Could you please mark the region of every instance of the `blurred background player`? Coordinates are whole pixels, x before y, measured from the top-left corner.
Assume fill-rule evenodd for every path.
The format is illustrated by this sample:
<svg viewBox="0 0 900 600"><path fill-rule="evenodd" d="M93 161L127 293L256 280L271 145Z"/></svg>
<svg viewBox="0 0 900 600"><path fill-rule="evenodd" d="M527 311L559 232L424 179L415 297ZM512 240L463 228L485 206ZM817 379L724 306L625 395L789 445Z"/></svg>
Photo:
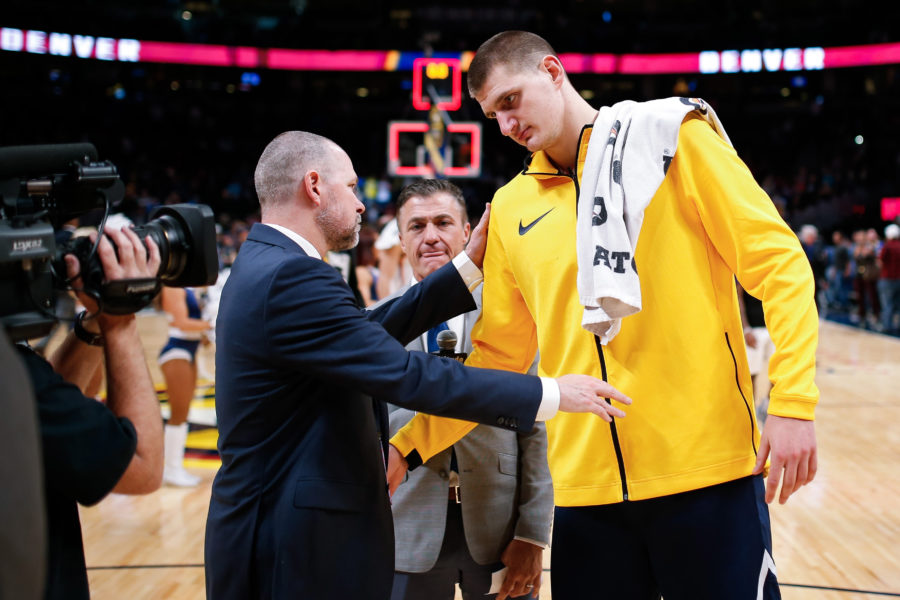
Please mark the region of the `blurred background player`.
<svg viewBox="0 0 900 600"><path fill-rule="evenodd" d="M378 282L380 273L377 263L374 245L379 234L369 225L363 225L359 233L359 243L356 248L356 274L357 286L364 306L371 306L379 299L378 290Z"/></svg>
<svg viewBox="0 0 900 600"><path fill-rule="evenodd" d="M878 241L877 232L873 235L865 230L860 229L853 232L853 257L856 268L853 285L857 301L857 313L850 318L862 327L869 325L870 327L880 326L881 307L877 291L877 283L879 276L879 270L877 265Z"/></svg>
<svg viewBox="0 0 900 600"><path fill-rule="evenodd" d="M383 298L389 296L407 284L412 276L412 271L402 250L400 243L397 219L392 217L382 228L374 244L379 268L379 275L376 285L376 291L379 298Z"/></svg>
<svg viewBox="0 0 900 600"><path fill-rule="evenodd" d="M878 284L881 302L883 332L890 334L900 334L900 225L890 223L885 229L885 240L878 254L878 262L880 266L880 277Z"/></svg>
<svg viewBox="0 0 900 600"><path fill-rule="evenodd" d="M165 428L165 450L164 483L181 487L196 486L200 479L186 471L183 465L185 443L188 431L187 419L197 380L196 354L206 332L211 329L211 323L202 318L202 312L195 289L189 288L178 288L164 287L161 293L161 306L169 321L169 338L161 351L157 362L165 380L171 413Z"/></svg>
<svg viewBox="0 0 900 600"><path fill-rule="evenodd" d="M768 400L768 395L771 383L768 377L768 365L775 348L765 324L764 314L761 301L747 293L735 279L740 306L742 321L744 325L744 336L753 391L754 402L757 418L760 426L764 425L767 416Z"/></svg>

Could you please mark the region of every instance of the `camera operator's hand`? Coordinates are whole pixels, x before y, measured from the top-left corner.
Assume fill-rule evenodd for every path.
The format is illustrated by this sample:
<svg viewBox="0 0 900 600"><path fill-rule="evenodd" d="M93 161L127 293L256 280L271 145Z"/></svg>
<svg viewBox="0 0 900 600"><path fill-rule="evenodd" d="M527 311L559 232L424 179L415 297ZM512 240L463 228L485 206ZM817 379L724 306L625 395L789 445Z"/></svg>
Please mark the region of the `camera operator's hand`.
<svg viewBox="0 0 900 600"><path fill-rule="evenodd" d="M86 330L102 335L103 347L88 345L70 334L51 359L54 369L67 380L84 390L105 358L107 377L107 406L116 416L129 418L137 433L137 448L131 462L113 490L119 493L148 493L157 489L161 482L163 461L162 424L157 397L148 370L134 315L96 314L98 304L86 293L76 293L79 299L94 318L88 317L81 322ZM97 247L106 280L156 278L160 263L159 249L152 239L146 238L147 248L132 230L124 229L120 231L108 231ZM65 255L67 274L78 290L79 262L73 255ZM92 234L92 241L96 240L96 234ZM108 239L115 243L115 249Z"/></svg>
<svg viewBox="0 0 900 600"><path fill-rule="evenodd" d="M108 229L98 245L97 254L100 259L106 281L142 278L155 278L158 273L161 260L158 246L150 236L146 238L146 251L139 237L128 227L120 230ZM70 281L79 281L80 267L76 256L69 254L64 257ZM91 315L96 314L98 309L96 302L91 296L82 292L76 292L78 299ZM131 315L119 316L104 315L105 319L131 318ZM92 242L96 241L98 233L94 232L89 235ZM115 243L118 253L111 243L110 238ZM75 290L80 289L80 285L75 284Z"/></svg>

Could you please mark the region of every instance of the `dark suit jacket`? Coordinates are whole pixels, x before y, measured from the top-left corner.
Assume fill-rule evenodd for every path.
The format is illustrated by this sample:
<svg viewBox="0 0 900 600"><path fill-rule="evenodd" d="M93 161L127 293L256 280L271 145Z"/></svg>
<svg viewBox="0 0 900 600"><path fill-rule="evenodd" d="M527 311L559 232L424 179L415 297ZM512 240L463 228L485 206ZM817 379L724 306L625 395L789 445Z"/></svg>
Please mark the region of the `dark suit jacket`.
<svg viewBox="0 0 900 600"><path fill-rule="evenodd" d="M452 263L402 297L369 312L359 309L348 286L332 266L306 255L296 243L272 228L256 224L241 249L222 294L217 321L216 404L222 465L213 484L205 543L207 590L209 600L269 598L388 598L391 589L394 544L390 507L371 396L416 410L530 431L541 398L539 379L511 373L462 367L458 362L406 351L403 346L431 326L474 307L473 300Z"/></svg>

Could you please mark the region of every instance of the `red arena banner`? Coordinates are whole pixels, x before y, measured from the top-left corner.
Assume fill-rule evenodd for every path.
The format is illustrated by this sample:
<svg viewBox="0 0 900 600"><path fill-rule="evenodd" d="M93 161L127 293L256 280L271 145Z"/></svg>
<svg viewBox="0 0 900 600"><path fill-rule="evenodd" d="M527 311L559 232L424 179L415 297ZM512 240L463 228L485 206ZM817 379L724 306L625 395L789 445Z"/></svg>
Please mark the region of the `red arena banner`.
<svg viewBox="0 0 900 600"><path fill-rule="evenodd" d="M900 63L900 43L889 43L885 44L879 44L830 48L826 49L825 61L825 68L835 68L865 65L872 65L895 64Z"/></svg>
<svg viewBox="0 0 900 600"><path fill-rule="evenodd" d="M148 41L0 27L0 51L124 62L145 62L306 71L395 71L412 69L415 77L422 75L416 64L439 65L431 70L437 74L446 65L455 87L459 72L468 68L472 52L456 53L453 57L435 58L425 56L421 53L392 50L313 50L268 48ZM562 53L560 57L568 73L633 74L655 74L674 73L697 74L803 71L900 63L900 42L868 45L837 47L802 47L716 50L671 54L592 54ZM430 103L419 94L423 106Z"/></svg>
<svg viewBox="0 0 900 600"><path fill-rule="evenodd" d="M690 73L697 72L699 68L699 55L695 53L686 53L682 54L626 54L619 57L617 73L626 74L635 74L652 73L656 74L669 73Z"/></svg>
<svg viewBox="0 0 900 600"><path fill-rule="evenodd" d="M343 51L309 50L269 49L263 51L267 58L265 63L258 66L274 69L293 70L302 71L306 70L343 71L384 71L389 51Z"/></svg>

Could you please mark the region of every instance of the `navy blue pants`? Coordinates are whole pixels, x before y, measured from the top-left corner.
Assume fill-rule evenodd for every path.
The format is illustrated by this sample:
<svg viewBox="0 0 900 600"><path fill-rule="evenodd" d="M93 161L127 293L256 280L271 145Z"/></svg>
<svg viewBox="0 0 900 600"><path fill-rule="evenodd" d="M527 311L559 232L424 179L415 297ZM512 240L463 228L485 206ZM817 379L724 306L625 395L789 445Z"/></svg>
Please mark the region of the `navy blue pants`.
<svg viewBox="0 0 900 600"><path fill-rule="evenodd" d="M771 532L762 476L752 476L702 489L660 498L589 507L556 507L551 558L551 589L554 600L586 599L637 600L710 600L779 600L780 594L771 557Z"/></svg>

